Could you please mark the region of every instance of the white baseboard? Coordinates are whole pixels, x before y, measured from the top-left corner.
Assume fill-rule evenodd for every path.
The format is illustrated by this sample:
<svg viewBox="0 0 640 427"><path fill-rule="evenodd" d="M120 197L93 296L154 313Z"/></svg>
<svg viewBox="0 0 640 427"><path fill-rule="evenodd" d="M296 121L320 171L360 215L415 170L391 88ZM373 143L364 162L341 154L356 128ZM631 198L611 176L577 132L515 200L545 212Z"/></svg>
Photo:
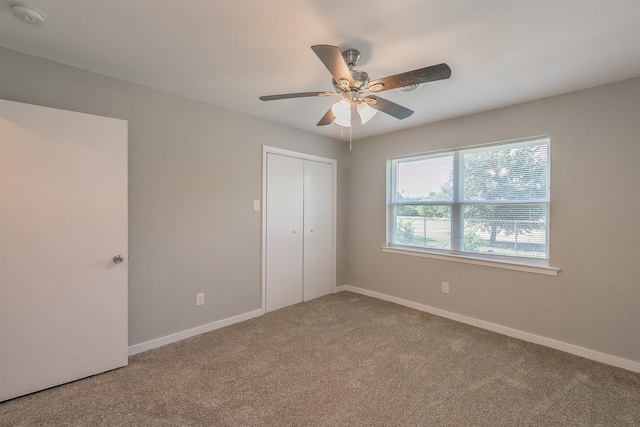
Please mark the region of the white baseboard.
<svg viewBox="0 0 640 427"><path fill-rule="evenodd" d="M224 319L211 323L169 335L163 337L138 344L133 345L128 347L128 355L130 356L175 342L220 328L251 319L266 314L263 308Z"/></svg>
<svg viewBox="0 0 640 427"><path fill-rule="evenodd" d="M347 291L391 302L421 311L429 313L473 326L502 334L510 337L519 339L548 347L609 365L640 373L640 362L633 361L582 347L548 338L500 325L466 316L407 300L391 296L381 293L348 285L335 287L335 292Z"/></svg>

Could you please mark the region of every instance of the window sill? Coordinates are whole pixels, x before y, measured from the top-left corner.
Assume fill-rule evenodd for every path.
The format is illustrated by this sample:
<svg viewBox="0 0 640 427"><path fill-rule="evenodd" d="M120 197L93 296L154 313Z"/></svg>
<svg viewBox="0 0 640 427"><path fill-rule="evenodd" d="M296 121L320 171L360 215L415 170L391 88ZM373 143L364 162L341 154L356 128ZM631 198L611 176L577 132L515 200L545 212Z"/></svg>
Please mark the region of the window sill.
<svg viewBox="0 0 640 427"><path fill-rule="evenodd" d="M382 251L387 253L428 258L446 261L456 262L477 265L525 272L553 276L557 276L561 269L545 265L547 261L541 261L521 262L519 259L518 262L503 259L497 260L488 259L466 254L456 253L445 253L419 249L391 246L382 246Z"/></svg>

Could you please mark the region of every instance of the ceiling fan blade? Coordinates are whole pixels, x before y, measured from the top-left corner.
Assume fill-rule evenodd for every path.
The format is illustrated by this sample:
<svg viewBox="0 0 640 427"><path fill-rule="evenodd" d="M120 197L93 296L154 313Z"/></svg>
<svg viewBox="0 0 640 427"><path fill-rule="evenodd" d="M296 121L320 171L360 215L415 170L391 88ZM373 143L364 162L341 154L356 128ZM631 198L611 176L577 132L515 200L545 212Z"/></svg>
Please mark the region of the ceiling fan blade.
<svg viewBox="0 0 640 427"><path fill-rule="evenodd" d="M320 120L317 124L317 126L325 126L330 124L335 120L335 116L332 111L331 107L330 107L323 117Z"/></svg>
<svg viewBox="0 0 640 427"><path fill-rule="evenodd" d="M327 96L335 94L334 92L329 92L326 91L322 92L310 92L296 93L284 94L264 96L260 96L259 100L266 101L277 100L295 98L310 97L323 96Z"/></svg>
<svg viewBox="0 0 640 427"><path fill-rule="evenodd" d="M396 118L402 120L412 115L414 111L395 103L385 99L372 95L363 98L373 108L383 112Z"/></svg>
<svg viewBox="0 0 640 427"><path fill-rule="evenodd" d="M323 63L332 75L336 83L340 86L342 81L347 81L349 87L354 86L354 81L351 75L351 73L340 51L336 46L324 45L313 45L312 49Z"/></svg>
<svg viewBox="0 0 640 427"><path fill-rule="evenodd" d="M379 92L397 88L419 84L438 80L447 79L451 76L451 69L447 64L443 63L441 64L435 65L411 71L390 76L370 82L368 86L372 92Z"/></svg>

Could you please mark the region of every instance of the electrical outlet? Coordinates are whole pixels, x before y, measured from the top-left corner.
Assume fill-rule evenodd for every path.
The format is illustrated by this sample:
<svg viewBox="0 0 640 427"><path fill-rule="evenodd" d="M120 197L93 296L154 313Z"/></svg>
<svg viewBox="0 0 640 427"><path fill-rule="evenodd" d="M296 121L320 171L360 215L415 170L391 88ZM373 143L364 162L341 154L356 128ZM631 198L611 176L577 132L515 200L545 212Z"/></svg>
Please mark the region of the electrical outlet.
<svg viewBox="0 0 640 427"><path fill-rule="evenodd" d="M196 296L196 306L200 306L204 305L204 293L197 293Z"/></svg>
<svg viewBox="0 0 640 427"><path fill-rule="evenodd" d="M442 282L442 292L445 293L449 293L449 283L447 282Z"/></svg>

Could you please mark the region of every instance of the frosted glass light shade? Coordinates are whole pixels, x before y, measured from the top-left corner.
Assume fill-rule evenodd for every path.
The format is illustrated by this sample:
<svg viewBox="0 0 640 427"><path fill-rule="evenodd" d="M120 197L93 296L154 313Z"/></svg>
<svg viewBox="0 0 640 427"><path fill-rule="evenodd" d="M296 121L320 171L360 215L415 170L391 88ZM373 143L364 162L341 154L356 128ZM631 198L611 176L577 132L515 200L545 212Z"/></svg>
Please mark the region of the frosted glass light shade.
<svg viewBox="0 0 640 427"><path fill-rule="evenodd" d="M351 127L351 103L348 99L344 98L332 105L331 110L335 117L334 122L340 126L345 127Z"/></svg>
<svg viewBox="0 0 640 427"><path fill-rule="evenodd" d="M366 102L361 102L357 107L357 111L360 117L362 125L363 124L364 124L371 120L377 113L377 110L368 105Z"/></svg>

